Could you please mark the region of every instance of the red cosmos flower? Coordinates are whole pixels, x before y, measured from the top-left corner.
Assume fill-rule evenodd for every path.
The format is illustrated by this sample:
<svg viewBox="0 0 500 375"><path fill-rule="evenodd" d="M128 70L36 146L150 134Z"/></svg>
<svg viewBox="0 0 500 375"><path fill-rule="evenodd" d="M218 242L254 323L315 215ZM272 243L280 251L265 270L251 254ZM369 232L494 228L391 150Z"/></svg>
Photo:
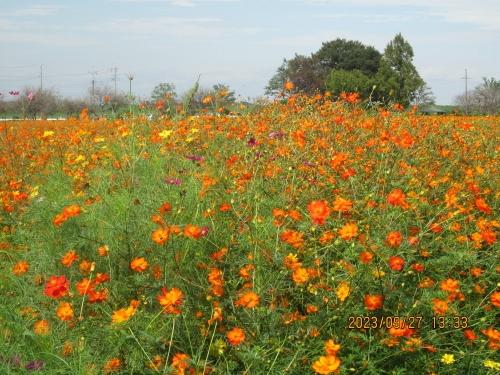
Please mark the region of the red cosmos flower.
<svg viewBox="0 0 500 375"><path fill-rule="evenodd" d="M411 267L414 271L419 272L423 272L424 270L424 265L419 263L415 263L411 265Z"/></svg>
<svg viewBox="0 0 500 375"><path fill-rule="evenodd" d="M389 259L389 265L392 270L401 271L405 263L404 259L398 256L391 256Z"/></svg>
<svg viewBox="0 0 500 375"><path fill-rule="evenodd" d="M63 297L67 294L69 287L69 282L65 276L51 276L49 280L45 285L44 294L51 298L57 299Z"/></svg>
<svg viewBox="0 0 500 375"><path fill-rule="evenodd" d="M330 213L330 208L329 210L328 203L324 200L316 200L309 203L307 207L311 218L314 224L322 225L325 224L325 220L329 217Z"/></svg>

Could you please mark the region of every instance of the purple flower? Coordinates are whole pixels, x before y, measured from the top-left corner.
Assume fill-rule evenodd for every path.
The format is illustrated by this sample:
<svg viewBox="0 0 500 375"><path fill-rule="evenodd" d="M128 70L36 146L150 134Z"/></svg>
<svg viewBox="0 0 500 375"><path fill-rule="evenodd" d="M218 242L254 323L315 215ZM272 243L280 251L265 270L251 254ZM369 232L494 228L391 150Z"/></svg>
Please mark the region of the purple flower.
<svg viewBox="0 0 500 375"><path fill-rule="evenodd" d="M19 95L19 91L10 91L9 94L13 96L15 96Z"/></svg>
<svg viewBox="0 0 500 375"><path fill-rule="evenodd" d="M247 141L247 145L251 147L253 147L257 145L257 142L255 138L253 137L252 137Z"/></svg>
<svg viewBox="0 0 500 375"><path fill-rule="evenodd" d="M40 360L33 360L35 361L31 361L26 364L25 368L30 371L37 371L43 368L45 365L44 361Z"/></svg>
<svg viewBox="0 0 500 375"><path fill-rule="evenodd" d="M28 100L31 102L34 98L34 94L31 90L27 95Z"/></svg>
<svg viewBox="0 0 500 375"><path fill-rule="evenodd" d="M168 185L173 185L177 186L181 185L182 181L179 179L170 177L165 179L165 183L170 184Z"/></svg>

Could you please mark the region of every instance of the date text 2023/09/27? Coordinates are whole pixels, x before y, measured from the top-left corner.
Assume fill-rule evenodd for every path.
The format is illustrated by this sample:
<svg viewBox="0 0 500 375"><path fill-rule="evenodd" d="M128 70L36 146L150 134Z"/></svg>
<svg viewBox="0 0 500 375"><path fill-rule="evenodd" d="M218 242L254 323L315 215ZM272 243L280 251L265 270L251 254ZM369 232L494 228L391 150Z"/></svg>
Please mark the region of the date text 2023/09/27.
<svg viewBox="0 0 500 375"><path fill-rule="evenodd" d="M433 316L429 318L425 318L422 316L350 316L348 319L347 329L379 329L384 328L389 329L393 328L400 329L408 328L409 329L419 329L423 327L427 327L433 329L465 329L469 327L469 320L467 316Z"/></svg>

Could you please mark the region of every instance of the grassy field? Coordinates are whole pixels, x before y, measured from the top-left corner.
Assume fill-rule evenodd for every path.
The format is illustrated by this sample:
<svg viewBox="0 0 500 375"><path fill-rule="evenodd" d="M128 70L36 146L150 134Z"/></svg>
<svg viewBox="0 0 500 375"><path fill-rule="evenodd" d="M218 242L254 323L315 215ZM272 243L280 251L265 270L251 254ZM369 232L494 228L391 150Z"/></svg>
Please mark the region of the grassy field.
<svg viewBox="0 0 500 375"><path fill-rule="evenodd" d="M240 117L206 115L150 121L140 117L123 120L90 120L84 110L78 120L0 122L0 374L108 374L492 374L500 371L498 313L500 305L498 248L497 241L499 117L423 116L393 108L369 113L349 102L332 102L321 97L292 96Z"/></svg>

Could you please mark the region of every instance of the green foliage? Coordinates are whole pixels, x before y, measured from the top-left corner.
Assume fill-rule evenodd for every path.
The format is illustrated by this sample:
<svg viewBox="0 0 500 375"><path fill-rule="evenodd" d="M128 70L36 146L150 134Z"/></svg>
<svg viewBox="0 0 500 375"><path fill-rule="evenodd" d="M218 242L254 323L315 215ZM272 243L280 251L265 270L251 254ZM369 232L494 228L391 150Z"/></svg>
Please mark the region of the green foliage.
<svg viewBox="0 0 500 375"><path fill-rule="evenodd" d="M336 96L343 92L358 92L362 98L368 98L372 92L374 80L359 70L356 69L351 71L343 70L332 70L327 78L326 85L326 89Z"/></svg>
<svg viewBox="0 0 500 375"><path fill-rule="evenodd" d="M412 46L398 33L395 37L386 47L380 63L380 67L376 75L376 80L378 89L377 91L379 98L386 102L388 101L395 102L408 106L415 98L417 92L425 83L418 73L412 61L414 56Z"/></svg>
<svg viewBox="0 0 500 375"><path fill-rule="evenodd" d="M358 41L342 39L339 38L335 40L323 43L321 48L313 55L325 69L329 70L333 69L340 70L359 70L369 76L375 75L379 67L381 57L380 53L374 47L365 45Z"/></svg>
<svg viewBox="0 0 500 375"><path fill-rule="evenodd" d="M184 113L188 113L192 110L192 106L193 100L195 96L199 89L199 85L200 75L197 80L191 89L184 95L183 100L183 111Z"/></svg>
<svg viewBox="0 0 500 375"><path fill-rule="evenodd" d="M171 100L175 98L176 97L175 86L173 83L160 83L154 88L151 94L151 99L156 102L158 100Z"/></svg>

